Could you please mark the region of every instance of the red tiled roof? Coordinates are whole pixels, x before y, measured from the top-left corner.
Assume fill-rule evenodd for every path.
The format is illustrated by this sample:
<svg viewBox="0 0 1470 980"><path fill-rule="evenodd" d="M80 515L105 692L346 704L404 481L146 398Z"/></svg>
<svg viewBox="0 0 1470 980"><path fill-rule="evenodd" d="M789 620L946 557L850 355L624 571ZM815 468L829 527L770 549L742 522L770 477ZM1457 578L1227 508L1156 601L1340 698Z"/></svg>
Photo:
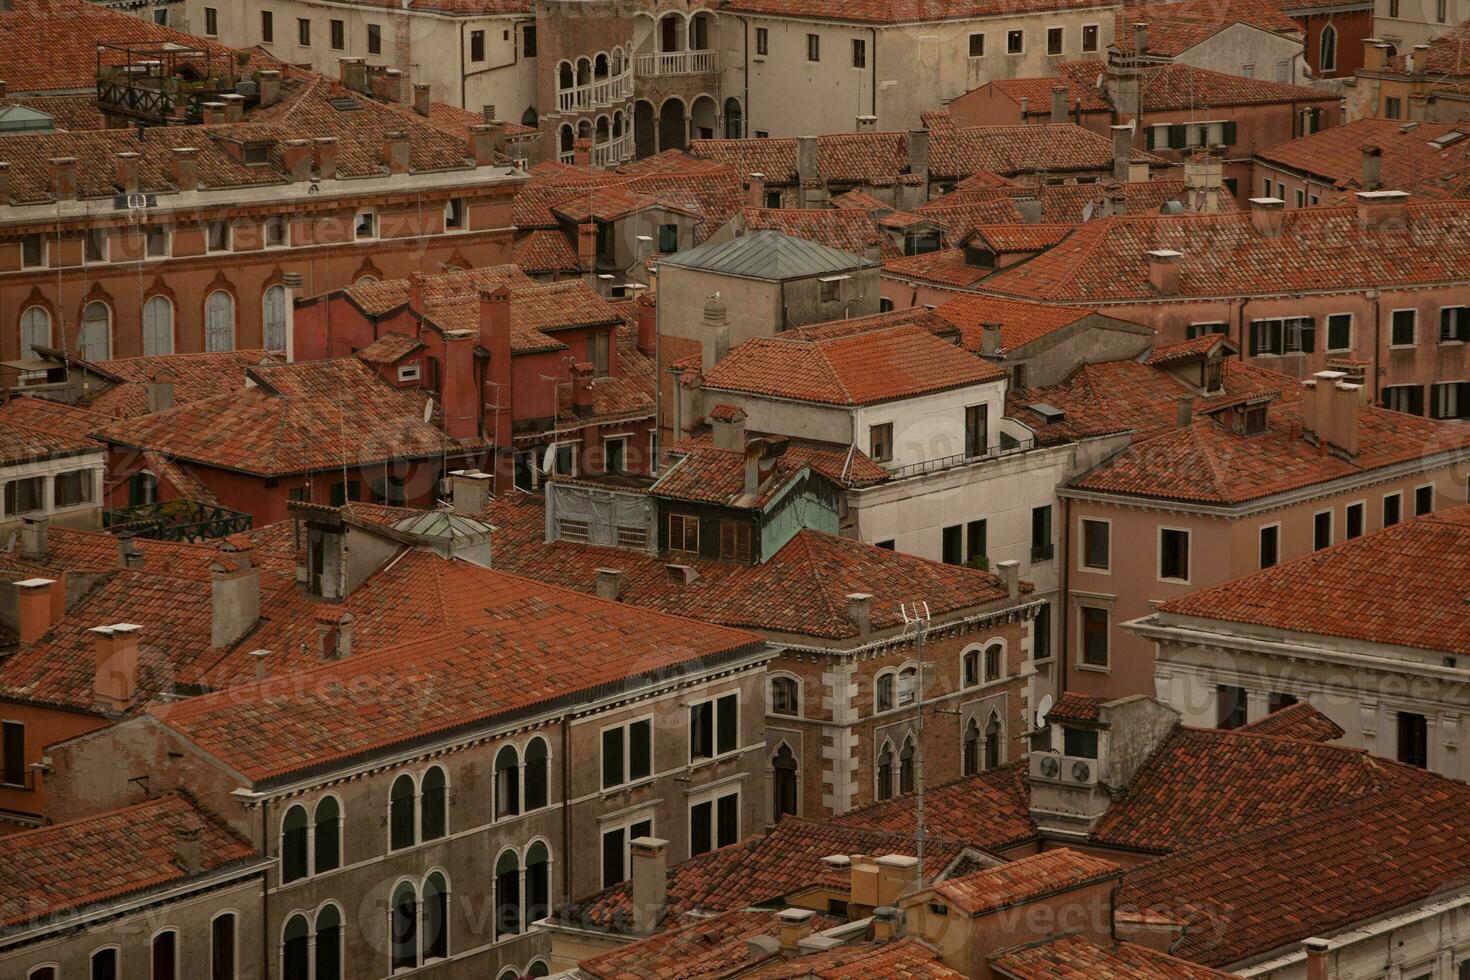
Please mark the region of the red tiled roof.
<svg viewBox="0 0 1470 980"><path fill-rule="evenodd" d="M657 933L634 944L617 947L579 962L576 969L580 976L602 980L701 980L706 977L725 976L731 971L753 963L748 940L764 936L775 937L781 927L775 911L740 911L730 912ZM839 924L839 920L829 916L818 916L810 923L815 931Z"/></svg>
<svg viewBox="0 0 1470 980"><path fill-rule="evenodd" d="M79 95L10 96L0 101L0 108L9 105L18 105L43 113L51 118L53 127L58 130L70 131L99 129L104 128L104 122L94 91Z"/></svg>
<svg viewBox="0 0 1470 980"><path fill-rule="evenodd" d="M1056 700L1051 709L1046 712L1046 722L1065 721L1088 723L1098 723L1101 719L1101 706L1105 703L1104 699L1075 692L1066 692Z"/></svg>
<svg viewBox="0 0 1470 980"><path fill-rule="evenodd" d="M747 495L745 491L745 455L743 451L709 448L692 449L667 469L648 492L654 496L678 500L757 508L764 507L808 469L800 463L783 457L777 460L774 469L754 495Z"/></svg>
<svg viewBox="0 0 1470 980"><path fill-rule="evenodd" d="M564 233L558 229L537 229L518 237L512 249L512 262L528 274L539 274L573 272L580 270L580 259Z"/></svg>
<svg viewBox="0 0 1470 980"><path fill-rule="evenodd" d="M1075 307L1062 307L977 295L963 295L940 305L933 312L940 318L959 327L965 337L964 346L972 350L980 350L982 325L988 323L1000 324L1001 331L1001 351L1012 351L1094 314L1093 310Z"/></svg>
<svg viewBox="0 0 1470 980"><path fill-rule="evenodd" d="M783 457L795 464L807 466L836 483L849 487L870 485L888 479L888 471L875 462L863 450L833 443L810 442L792 439ZM712 447L712 433L705 430L681 440L670 451L676 454ZM761 435L761 433L748 432L747 436ZM716 417L712 410L708 417Z"/></svg>
<svg viewBox="0 0 1470 980"><path fill-rule="evenodd" d="M1109 300L1156 299L1158 294L1149 281L1147 252L1162 249L1180 251L1179 294L1186 297L1273 294L1302 290L1358 289L1371 282L1382 288L1470 279L1470 202L1453 201L1407 205L1407 227L1399 230L1363 228L1353 207L1318 207L1287 210L1280 235L1267 237L1255 231L1248 213L1105 217L1085 223L1055 247L1028 261L993 274L983 286L986 292L1065 302L1097 303Z"/></svg>
<svg viewBox="0 0 1470 980"><path fill-rule="evenodd" d="M1144 111L1164 111L1284 103L1336 103L1340 96L1326 90L1219 72L1182 63L1146 67L1140 70L1140 91ZM1101 98L1107 96L1095 88L1095 79L1106 72L1106 62L1094 59L1060 63L1058 69L1062 82L1068 86L1070 98L1086 97L1081 93L1096 92Z"/></svg>
<svg viewBox="0 0 1470 980"><path fill-rule="evenodd" d="M447 440L439 426L423 420L423 395L412 391L395 389L380 381L372 369L353 357L251 368L256 386L104 426L98 434L109 443L150 450L185 461L268 477L371 464L387 460L456 454L481 445L479 440Z"/></svg>
<svg viewBox="0 0 1470 980"><path fill-rule="evenodd" d="M1059 848L934 884L934 889L952 907L966 915L974 916L1024 903L1048 895L1119 877L1122 870L1118 864L1100 857L1066 848Z"/></svg>
<svg viewBox="0 0 1470 980"><path fill-rule="evenodd" d="M1173 344L1155 348L1144 361L1147 366L1155 367L1204 356L1228 342L1223 334L1206 333L1196 338Z"/></svg>
<svg viewBox="0 0 1470 980"><path fill-rule="evenodd" d="M1422 122L1410 125L1398 120L1364 118L1259 150L1257 159L1329 181L1342 190L1361 189L1362 148L1371 145L1381 149L1380 173L1383 189L1407 190L1417 198L1441 198L1455 196L1453 189L1459 186L1457 179L1470 170L1470 127L1463 123ZM1463 134L1458 138L1452 138L1441 148L1432 142L1453 133Z"/></svg>
<svg viewBox="0 0 1470 980"><path fill-rule="evenodd" d="M730 390L810 402L850 406L874 404L1002 379L1004 375L997 367L939 339L920 328L907 326L812 342L795 342L773 338L755 338L742 344L704 375L707 389Z"/></svg>
<svg viewBox="0 0 1470 980"><path fill-rule="evenodd" d="M355 352L354 356L367 363L377 366L391 365L422 347L421 341L403 334L389 332L382 335L367 346Z"/></svg>
<svg viewBox="0 0 1470 980"><path fill-rule="evenodd" d="M1462 79L1470 75L1470 19L1466 19L1430 41L1428 53L1406 51L1389 59L1385 71L1403 74L1408 72L1408 59L1412 53L1424 73L1439 80Z"/></svg>
<svg viewBox="0 0 1470 980"><path fill-rule="evenodd" d="M748 975L766 980L961 980L965 975L947 967L936 958L937 953L922 942L914 939L901 939L882 943L870 941L848 944L826 952L801 956L791 961L762 968Z"/></svg>
<svg viewBox="0 0 1470 980"><path fill-rule="evenodd" d="M462 562L411 551L395 564L405 569L399 601L405 616L445 617L451 625L442 632L292 674L150 709L155 717L210 754L254 781L268 780L415 739L483 723L658 671L673 670L707 658L753 651L760 642L754 634L653 613ZM435 692L432 698L404 698L405 685Z"/></svg>
<svg viewBox="0 0 1470 980"><path fill-rule="evenodd" d="M947 248L891 260L883 264L884 277L890 276L958 287L969 287L994 273L992 269L981 268L967 263L964 250L960 248Z"/></svg>
<svg viewBox="0 0 1470 980"><path fill-rule="evenodd" d="M982 171L1008 176L1041 172L1056 173L1071 171L1111 171L1113 160L1112 141L1108 138L1076 124L1044 124L960 127L934 132L931 138L929 166L930 177L956 179ZM1138 151L1133 156L1157 165L1164 162L1154 155Z"/></svg>
<svg viewBox="0 0 1470 980"><path fill-rule="evenodd" d="M1017 16L1055 11L1093 8L1102 5L1095 0L1027 0L1020 4L996 0L857 0L733 0L729 10L740 13L804 19L864 23L893 23L967 20L1006 15Z"/></svg>
<svg viewBox="0 0 1470 980"><path fill-rule="evenodd" d="M868 213L858 210L838 208L826 209L770 209L745 207L741 212L740 219L749 231L774 230L795 237L817 242L845 252L882 259L898 257L903 253L876 224Z"/></svg>
<svg viewBox="0 0 1470 980"><path fill-rule="evenodd" d="M1026 763L1022 761L983 772L977 775L925 789L925 824L928 833L959 840L993 853L1035 838L1036 826L1030 815L1030 798ZM915 809L912 795L905 795L889 801L879 802L854 809L835 820L839 824L912 835L915 825Z"/></svg>
<svg viewBox="0 0 1470 980"><path fill-rule="evenodd" d="M998 253L1033 252L1043 251L1062 240L1074 228L1072 224L1025 223L982 224L973 228L973 234L982 240Z"/></svg>
<svg viewBox="0 0 1470 980"><path fill-rule="evenodd" d="M512 205L512 220L523 235L532 229L563 230L565 221L578 222L597 217L607 220L627 214L633 209L659 205L699 216L694 228L695 243L702 242L738 212L745 202L740 175L730 167L684 155L659 154L657 167L649 159L616 171L591 171L560 167L548 170L533 168L533 179L520 187Z"/></svg>
<svg viewBox="0 0 1470 980"><path fill-rule="evenodd" d="M1345 736L1345 730L1304 700L1277 710L1241 727L1242 731L1258 734L1325 742L1335 741Z"/></svg>
<svg viewBox="0 0 1470 980"><path fill-rule="evenodd" d="M1186 0L1182 2L1123 7L1116 14L1113 46L1123 52L1133 52L1132 24L1147 22L1146 50L1149 55L1174 57L1234 24L1245 24L1275 34L1297 35L1302 32L1301 26L1283 12L1280 6L1270 0Z"/></svg>
<svg viewBox="0 0 1470 980"><path fill-rule="evenodd" d="M1465 887L1470 877L1470 787L1399 764L1379 760L1388 779L1382 792L1323 807L1295 819L1243 834L1227 836L1132 869L1117 893L1118 904L1185 914L1188 924L1173 953L1196 962L1223 967L1287 948L1309 937L1332 934ZM1292 778L1288 772L1262 772L1253 778L1269 784Z"/></svg>
<svg viewBox="0 0 1470 980"><path fill-rule="evenodd" d="M1139 944L1121 941L1106 948L1079 934L1073 934L1006 951L990 958L990 966L1002 980L1224 980L1231 975L1174 957Z"/></svg>
<svg viewBox="0 0 1470 980"><path fill-rule="evenodd" d="M923 594L936 617L1004 600L1006 591L995 576L972 569L939 563L812 530L801 530L773 556L757 565L705 560L680 554L675 559L632 551L562 542L545 543L541 499L522 495L501 495L482 516L500 529L496 539L496 567L587 592L594 592L597 568L617 568L623 571L622 601L714 623L802 636L845 639L858 635L847 614L847 595L858 591L872 594L871 628L882 631L902 624L899 604ZM699 576L690 584L670 584L664 562L673 559L694 566ZM1022 583L1023 594L1032 588Z"/></svg>
<svg viewBox="0 0 1470 980"><path fill-rule="evenodd" d="M816 139L817 172L827 183L843 185L891 186L899 181L907 166L907 135L902 132L820 134ZM785 186L797 183L798 140L791 138L746 138L748 139L692 140L689 152L695 157L722 162L734 169L743 182L750 174L761 173L767 186Z"/></svg>
<svg viewBox="0 0 1470 980"><path fill-rule="evenodd" d="M174 405L180 405L238 391L246 385L246 368L265 363L275 363L274 355L263 349L246 349L233 351L136 357L96 362L95 366L120 379L120 383L105 386L87 405L93 412L116 418L130 418L148 413L146 385L163 372L172 375Z"/></svg>
<svg viewBox="0 0 1470 980"><path fill-rule="evenodd" d="M4 912L0 912L0 928L22 928L103 902L112 901L164 886L175 886L192 876L177 865L173 830L179 826L199 829L203 871L211 871L255 857L255 849L179 794L168 794L143 803L0 838L0 890L6 897Z"/></svg>
<svg viewBox="0 0 1470 980"><path fill-rule="evenodd" d="M1465 604L1470 588L1470 507L1461 506L1390 527L1175 600L1159 608L1166 614L1270 627L1297 632L1470 656L1470 612Z"/></svg>
<svg viewBox="0 0 1470 980"><path fill-rule="evenodd" d="M0 465L14 465L31 461L78 456L96 452L104 447L88 435L106 419L83 408L35 397L14 397L0 405Z"/></svg>

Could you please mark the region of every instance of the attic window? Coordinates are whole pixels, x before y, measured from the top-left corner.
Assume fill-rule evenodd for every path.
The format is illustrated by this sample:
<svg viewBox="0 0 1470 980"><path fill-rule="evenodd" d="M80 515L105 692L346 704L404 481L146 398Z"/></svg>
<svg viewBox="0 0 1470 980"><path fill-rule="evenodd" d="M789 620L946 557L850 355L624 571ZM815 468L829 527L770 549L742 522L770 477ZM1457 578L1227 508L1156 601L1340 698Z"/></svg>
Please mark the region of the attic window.
<svg viewBox="0 0 1470 980"><path fill-rule="evenodd" d="M355 111L359 111L361 107L356 100L349 97L335 97L327 100L327 103L337 110L342 112Z"/></svg>
<svg viewBox="0 0 1470 980"><path fill-rule="evenodd" d="M1065 418L1065 412L1061 409L1047 403L1035 403L1029 406L1030 410L1039 416L1048 423L1055 423L1061 421Z"/></svg>
<svg viewBox="0 0 1470 980"><path fill-rule="evenodd" d="M269 144L263 143L248 144L243 147L243 162L248 165L262 165L269 162Z"/></svg>
<svg viewBox="0 0 1470 980"><path fill-rule="evenodd" d="M964 250L966 265L978 268L989 269L995 268L995 251L973 244L967 244Z"/></svg>
<svg viewBox="0 0 1470 980"><path fill-rule="evenodd" d="M1458 130L1450 130L1438 137L1429 141L1429 144L1437 149L1443 149L1452 144L1462 139L1466 136L1465 132Z"/></svg>
<svg viewBox="0 0 1470 980"><path fill-rule="evenodd" d="M1267 413L1267 405L1257 405L1244 407L1236 413L1234 429L1237 433L1243 435L1252 435L1266 431Z"/></svg>
<svg viewBox="0 0 1470 980"><path fill-rule="evenodd" d="M1206 394L1212 394L1223 390L1223 358L1219 356L1208 357L1201 367L1202 379L1202 387Z"/></svg>
<svg viewBox="0 0 1470 980"><path fill-rule="evenodd" d="M421 376L421 369L418 363L400 365L397 371L397 377L399 382L409 382L418 381Z"/></svg>

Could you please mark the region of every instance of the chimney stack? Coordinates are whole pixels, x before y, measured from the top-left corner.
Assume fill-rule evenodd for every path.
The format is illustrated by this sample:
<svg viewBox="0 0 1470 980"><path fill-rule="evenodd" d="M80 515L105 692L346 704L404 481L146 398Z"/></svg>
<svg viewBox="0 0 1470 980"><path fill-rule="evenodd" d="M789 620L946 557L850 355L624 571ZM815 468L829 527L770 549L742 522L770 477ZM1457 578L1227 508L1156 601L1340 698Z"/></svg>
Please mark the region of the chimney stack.
<svg viewBox="0 0 1470 980"><path fill-rule="evenodd" d="M419 115L427 118L430 114L431 102L431 85L423 83L415 83L413 87L413 109Z"/></svg>
<svg viewBox="0 0 1470 980"><path fill-rule="evenodd" d="M10 190L11 185L10 170L10 164L7 162L0 162L0 208L9 204L11 195Z"/></svg>
<svg viewBox="0 0 1470 980"><path fill-rule="evenodd" d="M1018 122L1025 125L1029 120L1029 97L1023 96L1019 100L1019 117Z"/></svg>
<svg viewBox="0 0 1470 980"><path fill-rule="evenodd" d="M345 659L351 656L352 652L355 617L349 612L344 611L337 619L336 659Z"/></svg>
<svg viewBox="0 0 1470 980"><path fill-rule="evenodd" d="M571 367L571 397L573 412L578 417L586 417L593 413L593 379L595 372L595 366L588 362L578 362Z"/></svg>
<svg viewBox="0 0 1470 980"><path fill-rule="evenodd" d="M1360 183L1364 191L1375 191L1381 188L1381 162L1382 150L1378 145L1366 144L1361 147L1361 168Z"/></svg>
<svg viewBox="0 0 1470 980"><path fill-rule="evenodd" d="M747 196L746 202L749 207L758 208L766 208L765 197L765 175L761 173L752 173L748 175Z"/></svg>
<svg viewBox="0 0 1470 980"><path fill-rule="evenodd" d="M394 131L385 134L383 138L383 155L389 174L407 174L410 170L410 143L408 134L403 131Z"/></svg>
<svg viewBox="0 0 1470 980"><path fill-rule="evenodd" d="M207 125L219 125L225 123L225 103L218 101L210 101L202 104L202 124Z"/></svg>
<svg viewBox="0 0 1470 980"><path fill-rule="evenodd" d="M913 129L908 132L906 141L909 173L923 177L923 182L920 187L920 200L927 198L927 184L929 169L930 145L930 132L926 129Z"/></svg>
<svg viewBox="0 0 1470 980"><path fill-rule="evenodd" d="M1407 206L1410 195L1406 192L1393 190L1377 190L1356 192L1357 213L1359 224L1364 228L1370 230L1386 230L1404 228L1407 222Z"/></svg>
<svg viewBox="0 0 1470 980"><path fill-rule="evenodd" d="M48 539L49 517L21 516L20 542L21 556L26 559L34 561L44 561L48 556Z"/></svg>
<svg viewBox="0 0 1470 980"><path fill-rule="evenodd" d="M1249 198L1251 223L1255 231L1264 237L1280 237L1284 222L1284 200L1272 197Z"/></svg>
<svg viewBox="0 0 1470 980"><path fill-rule="evenodd" d="M1327 940L1319 938L1309 938L1302 943L1306 954L1306 980L1329 980L1328 956L1330 947Z"/></svg>
<svg viewBox="0 0 1470 980"><path fill-rule="evenodd" d="M198 824L176 826L172 828L176 865L187 875L195 875L203 870L202 849L202 832Z"/></svg>
<svg viewBox="0 0 1470 980"><path fill-rule="evenodd" d="M873 596L868 593L855 592L846 595L848 621L856 628L859 638L867 637L871 631L871 608Z"/></svg>
<svg viewBox="0 0 1470 980"><path fill-rule="evenodd" d="M133 151L125 151L116 154L116 182L122 193L127 195L138 194L140 187L140 166L141 154Z"/></svg>
<svg viewBox="0 0 1470 980"><path fill-rule="evenodd" d="M147 411L153 413L173 407L175 395L175 375L167 369L161 369L145 385L145 396Z"/></svg>
<svg viewBox="0 0 1470 980"><path fill-rule="evenodd" d="M1050 122L1054 124L1065 124L1068 120L1068 90L1066 86L1059 85L1051 87L1051 103Z"/></svg>
<svg viewBox="0 0 1470 980"><path fill-rule="evenodd" d="M1157 249L1147 252L1149 279L1151 284L1160 296L1176 296L1179 292L1179 278L1182 253L1166 249Z"/></svg>
<svg viewBox="0 0 1470 980"><path fill-rule="evenodd" d="M818 141L816 136L796 136L797 160L797 181L801 194L799 206L805 208L808 202L806 196L808 191L818 188L822 184L818 161Z"/></svg>
<svg viewBox="0 0 1470 980"><path fill-rule="evenodd" d="M141 569L145 563L145 555L138 546L133 533L124 531L116 534L119 556L119 567L126 569Z"/></svg>
<svg viewBox="0 0 1470 980"><path fill-rule="evenodd" d="M364 94L367 90L367 66L364 58L340 58L339 63L339 77L341 81L347 88Z"/></svg>
<svg viewBox="0 0 1470 980"><path fill-rule="evenodd" d="M1332 410L1332 426L1329 442L1350 457L1356 456L1359 450L1360 430L1359 412L1361 403L1360 393L1361 385L1340 381L1331 387L1333 405Z"/></svg>
<svg viewBox="0 0 1470 980"><path fill-rule="evenodd" d="M511 402L513 391L511 328L510 323L510 293L503 284L493 289L480 289L479 337L481 344L491 353L482 400L486 414L493 417L493 425L487 425L497 447L509 448L512 440L512 427Z"/></svg>
<svg viewBox="0 0 1470 980"><path fill-rule="evenodd" d="M858 115L855 119L855 132L860 133L870 133L877 131L877 119L876 115Z"/></svg>
<svg viewBox="0 0 1470 980"><path fill-rule="evenodd" d="M94 660L94 694L100 707L108 713L121 713L131 706L136 697L137 685L138 645L140 626L126 622L90 629L93 638Z"/></svg>
<svg viewBox="0 0 1470 980"><path fill-rule="evenodd" d="M610 568L597 568L596 573L596 594L599 598L609 601L620 601L622 580L624 574L622 570Z"/></svg>
<svg viewBox="0 0 1470 980"><path fill-rule="evenodd" d="M1176 396L1176 427L1181 428L1187 428L1192 424L1194 411L1193 406L1194 396L1188 394Z"/></svg>
<svg viewBox="0 0 1470 980"><path fill-rule="evenodd" d="M1132 150L1133 128L1127 125L1114 125L1110 127L1113 145L1113 160L1112 179L1120 183L1128 181Z"/></svg>
<svg viewBox="0 0 1470 980"><path fill-rule="evenodd" d="M54 624L53 607L62 604L54 603L53 598L56 582L46 578L32 578L14 582L17 595L19 640L22 645L29 645L38 642Z"/></svg>
<svg viewBox="0 0 1470 980"><path fill-rule="evenodd" d="M1305 395L1311 403L1304 405L1304 430L1313 434L1320 445L1325 446L1332 442L1334 434L1335 385L1345 377L1344 372L1326 370L1314 373L1313 379L1303 386L1309 388Z"/></svg>
<svg viewBox="0 0 1470 980"><path fill-rule="evenodd" d="M256 626L260 615L260 573L251 560L251 547L246 539L234 537L225 539L219 546L220 558L211 564L211 647L217 649L226 649L242 638Z"/></svg>
<svg viewBox="0 0 1470 980"><path fill-rule="evenodd" d="M981 355L988 357L999 357L1001 353L1001 334L1002 326L998 323L981 323L982 341Z"/></svg>
<svg viewBox="0 0 1470 980"><path fill-rule="evenodd" d="M289 178L293 182L310 180L314 154L312 142L306 139L285 140L281 147L282 159Z"/></svg>
<svg viewBox="0 0 1470 980"><path fill-rule="evenodd" d="M235 123L243 120L244 112L244 96L236 93L230 93L221 95L220 99L224 106L224 122L229 123Z"/></svg>
<svg viewBox="0 0 1470 980"><path fill-rule="evenodd" d="M1206 151L1199 151L1190 155L1184 165L1185 183L1190 207L1198 213L1213 214L1219 212L1219 198L1223 184L1223 165L1221 159Z"/></svg>
<svg viewBox="0 0 1470 980"><path fill-rule="evenodd" d="M75 157L57 157L48 159L52 196L58 201L72 201L77 199L77 184L76 175L77 161Z"/></svg>
<svg viewBox="0 0 1470 980"><path fill-rule="evenodd" d="M171 166L173 182L180 192L196 191L198 187L198 149L190 147L173 147L172 151Z"/></svg>
<svg viewBox="0 0 1470 980"><path fill-rule="evenodd" d="M657 344L657 310L656 301L645 293L641 293L636 301L637 317L637 345L639 352L651 357L655 352Z"/></svg>
<svg viewBox="0 0 1470 980"><path fill-rule="evenodd" d="M996 567L998 574L1006 588L1009 599L1013 601L1019 598L1019 563L1016 559L997 562Z"/></svg>
<svg viewBox="0 0 1470 980"><path fill-rule="evenodd" d="M315 165L318 178L322 180L335 180L337 175L338 157L338 145L335 137L318 137L313 140Z"/></svg>
<svg viewBox="0 0 1470 980"><path fill-rule="evenodd" d="M473 439L480 433L480 414L483 403L476 379L474 351L478 337L476 331L467 329L443 330L443 364L439 393L445 434L452 439Z"/></svg>
<svg viewBox="0 0 1470 980"><path fill-rule="evenodd" d="M667 903L667 840L650 837L637 837L629 842L632 877L632 907L633 928L636 934L647 935L654 931Z"/></svg>
<svg viewBox="0 0 1470 980"><path fill-rule="evenodd" d="M259 106L263 108L271 106L280 101L282 73L278 70L261 70L258 75L258 92Z"/></svg>
<svg viewBox="0 0 1470 980"><path fill-rule="evenodd" d="M578 225L578 254L580 270L585 276L589 276L596 271L598 231L596 223L590 221Z"/></svg>
<svg viewBox="0 0 1470 980"><path fill-rule="evenodd" d="M573 165L580 167L590 167L592 162L591 157L592 139L588 137L576 137L573 142Z"/></svg>
<svg viewBox="0 0 1470 980"><path fill-rule="evenodd" d="M874 862L878 870L878 906L894 906L900 897L908 893L917 882L918 870L918 859L912 856L896 854L888 854L876 858Z"/></svg>
<svg viewBox="0 0 1470 980"><path fill-rule="evenodd" d="M729 331L726 308L718 292L707 297L703 312L701 331L703 335L702 344L702 369L707 372L724 359L729 350Z"/></svg>
<svg viewBox="0 0 1470 980"><path fill-rule="evenodd" d="M779 941L781 952L795 956L798 952L800 941L810 936L813 930L813 921L817 914L814 910L798 908L787 908L777 913Z"/></svg>
<svg viewBox="0 0 1470 980"><path fill-rule="evenodd" d="M475 517L482 513L490 501L492 476L477 469L454 470L449 473L452 505L452 512L462 516Z"/></svg>
<svg viewBox="0 0 1470 980"><path fill-rule="evenodd" d="M469 137L469 154L477 167L494 165L495 161L494 130L490 125L482 124L477 124L468 127Z"/></svg>
<svg viewBox="0 0 1470 980"><path fill-rule="evenodd" d="M726 405L717 405L708 413L712 431L712 442L716 449L735 451L742 450L746 442L746 413L738 407Z"/></svg>
<svg viewBox="0 0 1470 980"><path fill-rule="evenodd" d="M873 938L876 943L887 943L899 937L902 933L903 919L899 909L891 905L885 905L876 908L872 916Z"/></svg>
<svg viewBox="0 0 1470 980"><path fill-rule="evenodd" d="M1148 26L1146 22L1137 22L1132 25L1134 51L1136 59L1141 62L1147 52L1147 32Z"/></svg>

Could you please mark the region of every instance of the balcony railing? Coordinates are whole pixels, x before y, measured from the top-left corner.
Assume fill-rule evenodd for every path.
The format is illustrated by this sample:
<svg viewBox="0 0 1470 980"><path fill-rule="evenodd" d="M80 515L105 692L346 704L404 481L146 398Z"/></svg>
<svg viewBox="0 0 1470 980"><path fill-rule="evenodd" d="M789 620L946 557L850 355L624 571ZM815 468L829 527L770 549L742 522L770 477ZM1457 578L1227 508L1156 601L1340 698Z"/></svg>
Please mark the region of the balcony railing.
<svg viewBox="0 0 1470 980"><path fill-rule="evenodd" d="M591 164L596 167L609 167L618 165L625 162L633 157L635 150L633 134L631 129L622 136L604 143L594 145L591 149Z"/></svg>
<svg viewBox="0 0 1470 980"><path fill-rule="evenodd" d="M212 504L203 503L185 498L177 498L166 501L113 509L104 513L104 524L112 533L129 532L141 537L158 540L195 542L221 538L251 530L252 522L250 515Z"/></svg>
<svg viewBox="0 0 1470 980"><path fill-rule="evenodd" d="M708 49L650 53L638 55L637 69L640 76L667 76L706 73L717 71L717 59L715 50Z"/></svg>
<svg viewBox="0 0 1470 980"><path fill-rule="evenodd" d="M633 73L631 62L620 75L558 91L558 109L562 112L584 111L614 105L626 101L631 97L633 89Z"/></svg>
<svg viewBox="0 0 1470 980"><path fill-rule="evenodd" d="M895 480L989 460L1034 448L1034 438L1016 439L1005 435L1001 443L972 452L942 456L920 462L888 467L889 478Z"/></svg>

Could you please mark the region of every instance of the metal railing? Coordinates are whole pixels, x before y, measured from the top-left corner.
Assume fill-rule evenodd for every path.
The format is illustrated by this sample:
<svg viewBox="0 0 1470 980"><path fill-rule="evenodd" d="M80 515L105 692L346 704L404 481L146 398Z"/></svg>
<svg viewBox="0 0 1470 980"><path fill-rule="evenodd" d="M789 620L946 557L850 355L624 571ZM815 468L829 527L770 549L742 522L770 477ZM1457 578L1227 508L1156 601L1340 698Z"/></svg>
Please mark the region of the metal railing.
<svg viewBox="0 0 1470 980"><path fill-rule="evenodd" d="M600 79L567 89L559 90L557 95L559 112L584 111L613 105L625 101L631 97L633 90L633 74L632 65L630 61L621 74L604 79Z"/></svg>
<svg viewBox="0 0 1470 980"><path fill-rule="evenodd" d="M633 135L630 129L619 137L600 144L594 145L591 149L591 164L596 167L608 167L617 165L625 162L633 157L635 149Z"/></svg>
<svg viewBox="0 0 1470 980"><path fill-rule="evenodd" d="M182 498L162 502L118 508L104 512L104 526L113 533L128 532L144 538L157 540L194 542L221 538L251 530L252 520L250 515L219 506Z"/></svg>
<svg viewBox="0 0 1470 980"><path fill-rule="evenodd" d="M967 465L1034 448L1034 438L1019 439L1008 439L999 444L971 452L943 456L920 462L887 467L889 479L899 479L938 471L954 467Z"/></svg>
<svg viewBox="0 0 1470 980"><path fill-rule="evenodd" d="M713 49L664 52L657 52L638 55L637 69L640 76L663 76L706 73L717 71L717 54Z"/></svg>

